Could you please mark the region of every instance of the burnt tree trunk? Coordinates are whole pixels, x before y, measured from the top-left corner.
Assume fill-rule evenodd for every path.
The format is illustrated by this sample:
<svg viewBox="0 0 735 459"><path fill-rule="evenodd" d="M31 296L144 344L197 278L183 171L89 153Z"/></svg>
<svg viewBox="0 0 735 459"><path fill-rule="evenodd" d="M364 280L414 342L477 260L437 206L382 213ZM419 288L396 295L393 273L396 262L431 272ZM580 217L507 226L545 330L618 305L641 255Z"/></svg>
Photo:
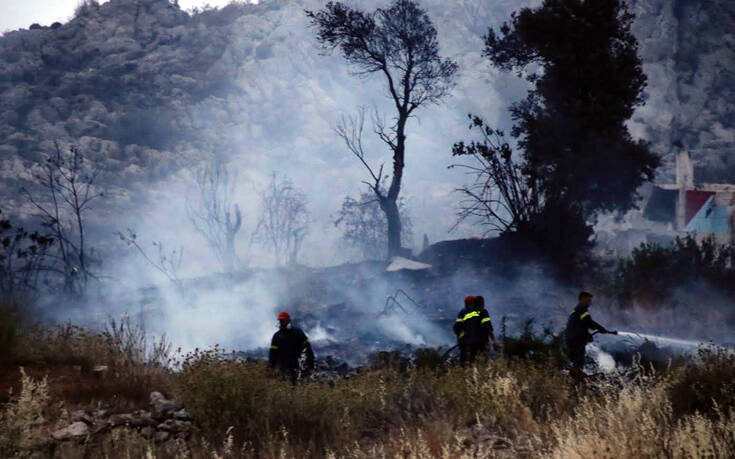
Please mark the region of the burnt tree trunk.
<svg viewBox="0 0 735 459"><path fill-rule="evenodd" d="M398 205L398 199L401 188L403 171L405 164L405 127L409 114L406 108L402 107L399 111L399 115L396 127L396 141L393 153L393 174L390 186L386 195L381 201L381 209L385 214L388 226L388 257L400 256L402 252L401 238L402 234L402 227Z"/></svg>

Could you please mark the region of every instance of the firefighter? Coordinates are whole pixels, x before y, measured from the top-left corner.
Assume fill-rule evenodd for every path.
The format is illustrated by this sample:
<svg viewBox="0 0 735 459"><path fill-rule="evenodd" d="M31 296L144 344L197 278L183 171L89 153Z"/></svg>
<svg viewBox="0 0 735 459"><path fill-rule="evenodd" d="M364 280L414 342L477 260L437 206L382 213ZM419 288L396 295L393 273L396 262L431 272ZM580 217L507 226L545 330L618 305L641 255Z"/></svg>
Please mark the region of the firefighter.
<svg viewBox="0 0 735 459"><path fill-rule="evenodd" d="M500 348L496 341L494 334L494 331L491 320L485 306L484 296L476 296L475 300L483 318L481 322L482 327L484 331L487 335L484 342L487 347L488 342L492 340L492 346L495 351L499 353Z"/></svg>
<svg viewBox="0 0 735 459"><path fill-rule="evenodd" d="M593 294L583 291L578 295L578 304L569 317L565 331L565 342L568 355L572 363L572 371L580 375L585 364L586 358L585 348L587 343L592 342L593 338L589 331L592 330L601 333L617 334L617 331L610 331L605 328L593 320L590 315L589 308L592 303Z"/></svg>
<svg viewBox="0 0 735 459"><path fill-rule="evenodd" d="M314 354L306 334L300 329L292 325L289 312L282 312L278 314L279 329L273 336L271 343L269 354L269 363L270 367L281 371L284 376L290 379L293 384L295 384L299 374L299 361L303 353L306 355L305 370L310 372L314 367Z"/></svg>
<svg viewBox="0 0 735 459"><path fill-rule="evenodd" d="M458 339L458 345L460 349L460 357L462 365L469 363L473 363L478 355L487 355L489 341L492 336L493 346L497 349L492 329L491 321L488 313L484 306L484 299L481 297L467 296L465 299L465 308L460 311L454 325L453 329Z"/></svg>

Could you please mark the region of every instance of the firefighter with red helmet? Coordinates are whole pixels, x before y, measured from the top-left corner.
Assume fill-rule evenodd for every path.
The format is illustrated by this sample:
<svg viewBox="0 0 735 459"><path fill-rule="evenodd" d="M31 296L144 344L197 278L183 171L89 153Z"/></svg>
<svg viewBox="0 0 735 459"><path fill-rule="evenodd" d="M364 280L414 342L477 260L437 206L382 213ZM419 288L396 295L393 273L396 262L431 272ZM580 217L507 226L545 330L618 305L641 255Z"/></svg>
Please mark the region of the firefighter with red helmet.
<svg viewBox="0 0 735 459"><path fill-rule="evenodd" d="M305 361L304 370L309 371L313 370L314 366L314 354L306 334L300 329L292 325L289 312L282 312L278 314L279 330L273 335L269 352L269 366L279 370L295 384L299 374L301 356L305 354L306 359Z"/></svg>

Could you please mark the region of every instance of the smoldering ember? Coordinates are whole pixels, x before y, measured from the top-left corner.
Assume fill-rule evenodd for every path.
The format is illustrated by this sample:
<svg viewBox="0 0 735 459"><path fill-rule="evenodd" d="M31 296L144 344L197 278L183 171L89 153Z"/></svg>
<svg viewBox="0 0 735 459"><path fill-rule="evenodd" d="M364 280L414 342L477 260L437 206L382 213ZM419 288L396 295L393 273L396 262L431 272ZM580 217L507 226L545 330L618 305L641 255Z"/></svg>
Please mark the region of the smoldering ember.
<svg viewBox="0 0 735 459"><path fill-rule="evenodd" d="M0 1L0 433L0 457L69 458L519 458L725 458L735 449L735 1L620 0L246 0L209 4L201 0L72 0L25 2Z"/></svg>

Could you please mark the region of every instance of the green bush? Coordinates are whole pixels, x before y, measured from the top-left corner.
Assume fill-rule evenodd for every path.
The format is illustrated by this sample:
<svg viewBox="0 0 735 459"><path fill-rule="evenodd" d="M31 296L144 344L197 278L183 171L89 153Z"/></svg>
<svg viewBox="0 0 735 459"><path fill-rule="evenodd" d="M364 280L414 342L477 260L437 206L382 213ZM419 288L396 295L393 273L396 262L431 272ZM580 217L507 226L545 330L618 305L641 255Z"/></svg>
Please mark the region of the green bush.
<svg viewBox="0 0 735 459"><path fill-rule="evenodd" d="M699 241L690 235L683 238L676 238L670 246L645 243L633 250L631 257L620 261L616 271L614 284L617 295L624 304L630 305L636 296L644 295L663 304L670 301L677 288L683 285L699 282L729 294L735 294L735 247L718 244L712 236Z"/></svg>
<svg viewBox="0 0 735 459"><path fill-rule="evenodd" d="M549 328L543 328L541 335L536 334L534 328L535 322L533 318L528 319L524 322L523 329L518 337L511 337L506 334L505 317L503 320L501 338L503 346L503 352L504 356L512 359L522 359L546 363L559 367L563 366L565 362L565 358L562 350L562 336L553 334Z"/></svg>

